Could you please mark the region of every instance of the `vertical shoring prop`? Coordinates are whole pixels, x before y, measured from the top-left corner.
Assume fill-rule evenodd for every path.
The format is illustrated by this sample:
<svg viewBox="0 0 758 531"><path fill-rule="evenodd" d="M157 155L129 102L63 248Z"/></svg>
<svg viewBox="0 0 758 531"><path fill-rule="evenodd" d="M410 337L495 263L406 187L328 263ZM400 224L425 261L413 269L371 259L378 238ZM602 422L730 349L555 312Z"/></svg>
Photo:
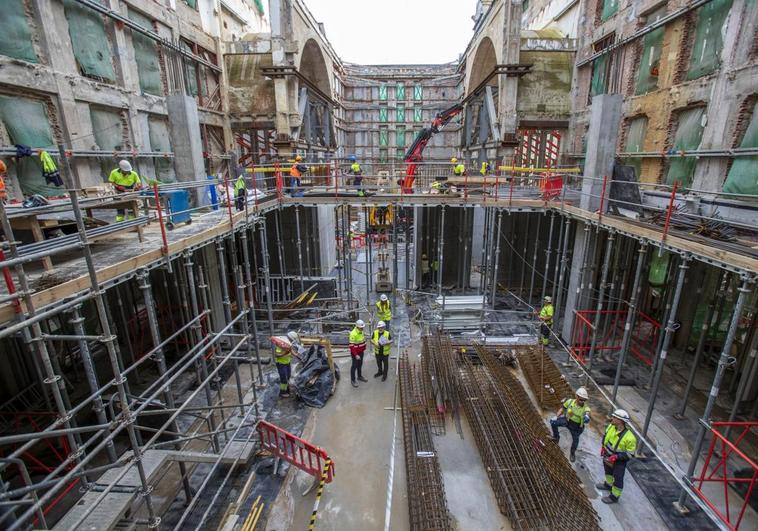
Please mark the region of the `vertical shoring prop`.
<svg viewBox="0 0 758 531"><path fill-rule="evenodd" d="M273 317L272 297L271 286L271 281L269 273L269 257L265 216L263 216L258 219L259 227L259 239L261 243L263 265L262 265L259 272L262 272L264 276L267 313L270 335L275 336Z"/></svg>
<svg viewBox="0 0 758 531"><path fill-rule="evenodd" d="M218 238L215 242L215 247L217 255L219 279L220 280L222 300L222 304L224 311L224 316L227 323L232 321L231 303L228 286L228 274L226 266L225 252L222 239Z"/></svg>
<svg viewBox="0 0 758 531"><path fill-rule="evenodd" d="M530 305L534 303L532 300L533 296L534 284L537 267L537 261L539 242L540 238L541 220L544 214L538 214L537 221L537 225L534 240L534 249L531 266L531 273L529 291L528 301Z"/></svg>
<svg viewBox="0 0 758 531"><path fill-rule="evenodd" d="M370 293L372 289L373 279L373 251L372 244L373 232L370 226L370 213L367 208L366 214L367 236L366 234L367 246L367 278L368 292Z"/></svg>
<svg viewBox="0 0 758 531"><path fill-rule="evenodd" d="M340 300L343 300L343 271L346 262L344 256L342 256L343 246L340 245L340 234L341 232L338 206L334 206L335 247L335 251L336 255L338 280L337 285L338 296ZM336 183L336 176L335 181Z"/></svg>
<svg viewBox="0 0 758 531"><path fill-rule="evenodd" d="M587 372L588 378L592 370L594 355L596 350L599 328L604 306L605 293L607 289L607 279L610 266L611 257L613 253L613 244L615 237L615 233L612 229L608 235L606 243L606 248L599 288L597 307L593 325L591 343L588 358Z"/></svg>
<svg viewBox="0 0 758 531"><path fill-rule="evenodd" d="M557 284L554 288L555 311L556 315L555 320L556 325L561 317L563 293L564 291L563 287L565 275L568 264L568 245L570 237L571 227L571 219L567 217L564 224L564 236L561 249L560 262L560 270ZM558 267L557 262L555 267Z"/></svg>
<svg viewBox="0 0 758 531"><path fill-rule="evenodd" d="M643 427L641 434L643 438L647 436L647 431L651 421L660 382L669 348L675 332L678 327L676 320L677 313L686 274L691 258L689 254L684 254L681 259L676 285L665 331L665 335L658 359L659 360L654 374L653 384Z"/></svg>
<svg viewBox="0 0 758 531"><path fill-rule="evenodd" d="M277 251L279 266L280 273L282 280L286 274L284 258L283 254L282 235L281 218L280 213L278 208L274 211L275 215L275 232L277 247Z"/></svg>
<svg viewBox="0 0 758 531"><path fill-rule="evenodd" d="M521 256L521 260L519 260L520 266L520 278L519 293L521 298L525 299L525 286L528 248L530 225L530 219L531 221L530 213L525 213L526 221L524 235L524 244Z"/></svg>
<svg viewBox="0 0 758 531"><path fill-rule="evenodd" d="M410 278L410 262L411 258L410 247L411 234L410 227L410 214L411 210L408 206L404 208L405 230L405 288L407 293L410 289L411 285Z"/></svg>
<svg viewBox="0 0 758 531"><path fill-rule="evenodd" d="M369 214L369 207L365 206L364 205L363 209L365 228L365 238L367 246L366 249L366 264L365 268L366 284L366 302L367 308L370 304L370 295L371 291L369 277L369 251L368 242L370 241Z"/></svg>
<svg viewBox="0 0 758 531"><path fill-rule="evenodd" d="M114 344L115 336L111 334L110 324L106 314L104 298L97 276L79 203L78 191L72 184L72 176L69 161L62 144L59 144L59 152L62 163L62 175L68 190L90 281L90 289L95 294L94 299L105 346L111 366L121 405L122 422L126 425L132 451L140 479L141 491L146 506L150 527L157 527L161 519L155 515L151 494L152 488L148 483L142 459L142 451L138 443L135 429L125 385L126 377L122 374ZM22 285L23 292L29 293L28 286ZM39 337L38 326L34 336ZM2 220L7 221L4 210ZM10 232L5 232L7 236L12 239ZM32 303L29 295L27 303ZM79 453L74 445L74 453ZM38 340L37 344L45 343Z"/></svg>
<svg viewBox="0 0 758 531"><path fill-rule="evenodd" d="M558 286L558 277L561 261L561 251L563 247L564 236L566 227L566 224L562 223L559 213L558 217L559 221L559 238L554 252L555 256L552 279L552 288L550 293L555 305L556 303ZM556 313L556 317L555 321L557 322L557 304L555 307ZM546 293L543 289L543 300Z"/></svg>
<svg viewBox="0 0 758 531"><path fill-rule="evenodd" d="M248 338L248 343L252 338L253 349L256 359L259 383L263 385L262 369L260 357L258 337L257 322L255 311L255 305L253 283L250 264L250 247L248 243L248 226L245 226L240 235L243 257L242 261L243 267L244 281L247 293L247 310L249 317L249 323L252 328L246 328L246 334L250 334L252 329L251 338ZM250 364L251 378L251 386L255 389L255 385L251 360ZM254 243L252 244L253 253L255 252ZM252 240L253 234L251 231L250 237Z"/></svg>
<svg viewBox="0 0 758 531"><path fill-rule="evenodd" d="M545 266L542 284L542 289L540 301L540 305L546 295L549 273L549 268L551 260L553 231L554 229L555 213L551 211L548 239L548 245L545 254ZM536 244L535 249L534 265L536 269Z"/></svg>
<svg viewBox="0 0 758 531"><path fill-rule="evenodd" d="M486 295L488 289L486 285L486 277L487 273L486 264L486 256L487 248L486 243L489 233L489 229L488 225L489 221L491 208L484 207L483 229L482 233L483 237L482 240L482 248L480 262L480 277L478 294L482 295Z"/></svg>
<svg viewBox="0 0 758 531"><path fill-rule="evenodd" d="M736 359L730 355L732 346L736 335L745 302L748 294L752 291L751 280L748 276L743 274L741 278L742 282L738 289L739 293L732 316L725 341L723 345L707 402L699 424L698 432L691 456L685 481L690 482L698 462L702 446L707 432L710 426L710 419L712 410L718 397L721 384L727 366L735 364ZM688 493L683 490L676 505L682 511Z"/></svg>
<svg viewBox="0 0 758 531"><path fill-rule="evenodd" d="M398 234L397 229L398 209L397 204L393 204L392 207L393 214L392 218L393 222L392 227L393 251L393 284L392 301L393 308L397 306L397 291L399 286L398 277L399 270L398 265L399 254L398 251ZM367 299L367 306L369 305L369 301Z"/></svg>
<svg viewBox="0 0 758 531"><path fill-rule="evenodd" d="M495 310L495 302L497 290L498 278L501 234L502 212L500 207L497 211L497 226L493 236L496 239L494 263L492 273L492 292L491 296L492 300L492 309Z"/></svg>
<svg viewBox="0 0 758 531"><path fill-rule="evenodd" d="M244 279L241 266L238 266L235 272L235 282L237 286L237 295L239 302L239 312L242 313L242 327L245 335L247 356L250 371L251 385L254 397L256 416L258 418L257 393L255 382L251 345L251 337L248 319L249 310L246 305L245 300L245 288ZM235 358L233 366L237 377L237 388L240 407L240 414L244 416L245 414L243 403L244 401L238 371L238 362ZM260 360L258 362L260 368Z"/></svg>
<svg viewBox="0 0 758 531"><path fill-rule="evenodd" d="M632 331L635 325L635 321L637 312L637 301L640 293L642 273L647 256L648 246L648 242L643 240L639 248L634 280L630 297L626 318L623 337L616 371L614 379L614 384L612 394L612 402L616 401L617 394L620 383L620 377L631 343Z"/></svg>
<svg viewBox="0 0 758 531"><path fill-rule="evenodd" d="M443 275L444 267L444 258L443 254L444 248L444 234L445 212L445 205L440 206L441 210L439 228L438 257L439 267L437 272L438 276L438 297L442 296Z"/></svg>
<svg viewBox="0 0 758 531"><path fill-rule="evenodd" d="M143 298L146 310L149 331L154 348L161 344L160 328L159 328L157 315L155 309L155 303L152 294L152 288L148 271L144 269L137 270L138 285L143 294ZM167 372L167 365L164 351L162 347L153 352L152 357L156 363L160 379L164 379ZM186 501L189 501L193 495L185 463L181 461L178 461ZM176 407L173 394L170 383L167 383L163 389L164 400L168 409L174 410ZM175 420L168 426L170 430L175 433L180 433ZM181 443L175 443L175 450L181 450Z"/></svg>
<svg viewBox="0 0 758 531"><path fill-rule="evenodd" d="M301 293L305 291L304 286L303 258L302 247L301 231L300 222L300 206L296 205L294 208L295 212L296 235L297 241L297 249L298 265L300 281L300 289Z"/></svg>

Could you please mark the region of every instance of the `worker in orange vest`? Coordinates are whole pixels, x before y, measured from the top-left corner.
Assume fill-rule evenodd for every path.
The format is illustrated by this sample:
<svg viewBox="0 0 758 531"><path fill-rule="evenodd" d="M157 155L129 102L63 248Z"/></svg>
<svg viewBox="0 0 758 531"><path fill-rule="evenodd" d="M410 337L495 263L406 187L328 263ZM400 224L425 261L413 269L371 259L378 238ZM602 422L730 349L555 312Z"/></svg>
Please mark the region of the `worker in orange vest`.
<svg viewBox="0 0 758 531"><path fill-rule="evenodd" d="M294 197L299 190L301 183L301 178L307 171L307 166L302 163L303 158L299 155L295 157L295 164L292 165L290 169L290 175L289 190L290 194Z"/></svg>
<svg viewBox="0 0 758 531"><path fill-rule="evenodd" d="M5 179L7 168L4 162L0 159L0 200L5 204L7 200L7 194L5 182Z"/></svg>

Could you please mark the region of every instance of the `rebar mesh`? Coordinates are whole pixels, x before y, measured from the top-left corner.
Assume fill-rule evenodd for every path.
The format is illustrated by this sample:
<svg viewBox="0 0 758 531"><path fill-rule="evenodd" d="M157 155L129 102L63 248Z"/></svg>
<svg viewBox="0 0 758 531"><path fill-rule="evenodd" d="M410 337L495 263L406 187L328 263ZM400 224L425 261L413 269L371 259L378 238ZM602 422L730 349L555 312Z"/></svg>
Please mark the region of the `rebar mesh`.
<svg viewBox="0 0 758 531"><path fill-rule="evenodd" d="M561 401L574 396L573 390L548 354L541 347L525 346L519 348L518 359L522 370L533 393L542 407L549 410L557 410L561 405Z"/></svg>

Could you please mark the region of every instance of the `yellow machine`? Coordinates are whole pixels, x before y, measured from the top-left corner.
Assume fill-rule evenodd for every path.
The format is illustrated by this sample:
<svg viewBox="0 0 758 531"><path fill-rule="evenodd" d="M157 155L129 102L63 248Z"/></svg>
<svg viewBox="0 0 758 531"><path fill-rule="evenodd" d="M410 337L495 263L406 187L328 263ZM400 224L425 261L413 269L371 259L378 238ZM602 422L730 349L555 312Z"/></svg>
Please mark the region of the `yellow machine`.
<svg viewBox="0 0 758 531"><path fill-rule="evenodd" d="M371 207L369 214L369 222L371 226L378 227L386 227L391 226L393 222L394 210L390 204L386 206L378 207Z"/></svg>

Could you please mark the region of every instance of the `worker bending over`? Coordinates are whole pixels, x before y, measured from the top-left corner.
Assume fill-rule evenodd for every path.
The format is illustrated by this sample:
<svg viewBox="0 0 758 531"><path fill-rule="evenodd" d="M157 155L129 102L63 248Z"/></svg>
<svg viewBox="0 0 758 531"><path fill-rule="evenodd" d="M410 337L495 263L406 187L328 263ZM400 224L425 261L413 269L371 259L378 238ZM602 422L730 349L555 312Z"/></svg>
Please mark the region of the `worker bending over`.
<svg viewBox="0 0 758 531"><path fill-rule="evenodd" d="M551 331L553 324L554 308L552 302L552 297L548 296L544 296L544 303L539 313L539 319L541 323L540 328L541 340L543 345L546 346L549 344Z"/></svg>
<svg viewBox="0 0 758 531"><path fill-rule="evenodd" d="M391 305L388 299L387 295L383 294L380 296L380 300L375 303L376 311L376 316L378 320L383 321L389 331L391 318L392 318Z"/></svg>
<svg viewBox="0 0 758 531"><path fill-rule="evenodd" d="M630 419L629 415L624 409L617 409L612 413L611 423L607 426L603 440L603 445L601 452L605 474L605 481L597 484L596 489L610 491L609 495L602 498L602 502L609 504L618 502L622 492L626 467L637 447L637 439L628 426Z"/></svg>
<svg viewBox="0 0 758 531"><path fill-rule="evenodd" d="M288 338L280 336L272 336L271 340L274 346L274 357L277 370L279 377L279 381L280 397L290 397L289 386L289 380L291 376L291 362L292 344Z"/></svg>
<svg viewBox="0 0 758 531"><path fill-rule="evenodd" d="M303 158L299 154L295 158L295 164L292 165L290 169L289 192L293 197L298 193L301 185L301 177L307 173L308 169L306 165L302 163Z"/></svg>
<svg viewBox="0 0 758 531"><path fill-rule="evenodd" d="M586 425L590 420L590 408L587 404L588 394L584 386L577 389L575 398L565 399L557 413L556 418L549 421L552 429L553 439L556 443L560 440L559 427L566 427L571 435L572 441L570 452L570 461L575 462L575 453L579 443L579 439Z"/></svg>
<svg viewBox="0 0 758 531"><path fill-rule="evenodd" d="M241 211L244 210L246 199L246 186L244 178L241 173L236 180L234 185L235 201L235 206L237 211Z"/></svg>
<svg viewBox="0 0 758 531"><path fill-rule="evenodd" d="M391 349L392 338L390 332L383 321L379 321L372 335L371 340L376 358L378 370L376 374L374 374L374 378L382 377L382 381L387 380L389 362L388 362Z"/></svg>
<svg viewBox="0 0 758 531"><path fill-rule="evenodd" d="M359 387L355 379L365 382L369 381L362 376L363 355L366 349L366 342L364 332L365 325L364 321L359 319L355 323L354 327L349 334L349 347L352 360L351 367L351 383L353 387Z"/></svg>
<svg viewBox="0 0 758 531"><path fill-rule="evenodd" d="M351 162L350 168L347 173L353 176L353 186L358 190L358 196L363 197L365 193L362 187L362 170L360 165L357 161L356 155L352 155L348 158Z"/></svg>
<svg viewBox="0 0 758 531"><path fill-rule="evenodd" d="M118 168L111 171L108 181L113 184L116 191L118 194L141 190L141 181L139 175L132 168L131 164L126 160L121 160L118 164ZM124 221L126 212L125 209L117 209L116 222ZM129 214L129 219L135 219L135 213Z"/></svg>
<svg viewBox="0 0 758 531"><path fill-rule="evenodd" d="M463 163L459 163L457 158L453 157L450 161L452 164L452 172L455 177L461 177L465 175L465 167Z"/></svg>

